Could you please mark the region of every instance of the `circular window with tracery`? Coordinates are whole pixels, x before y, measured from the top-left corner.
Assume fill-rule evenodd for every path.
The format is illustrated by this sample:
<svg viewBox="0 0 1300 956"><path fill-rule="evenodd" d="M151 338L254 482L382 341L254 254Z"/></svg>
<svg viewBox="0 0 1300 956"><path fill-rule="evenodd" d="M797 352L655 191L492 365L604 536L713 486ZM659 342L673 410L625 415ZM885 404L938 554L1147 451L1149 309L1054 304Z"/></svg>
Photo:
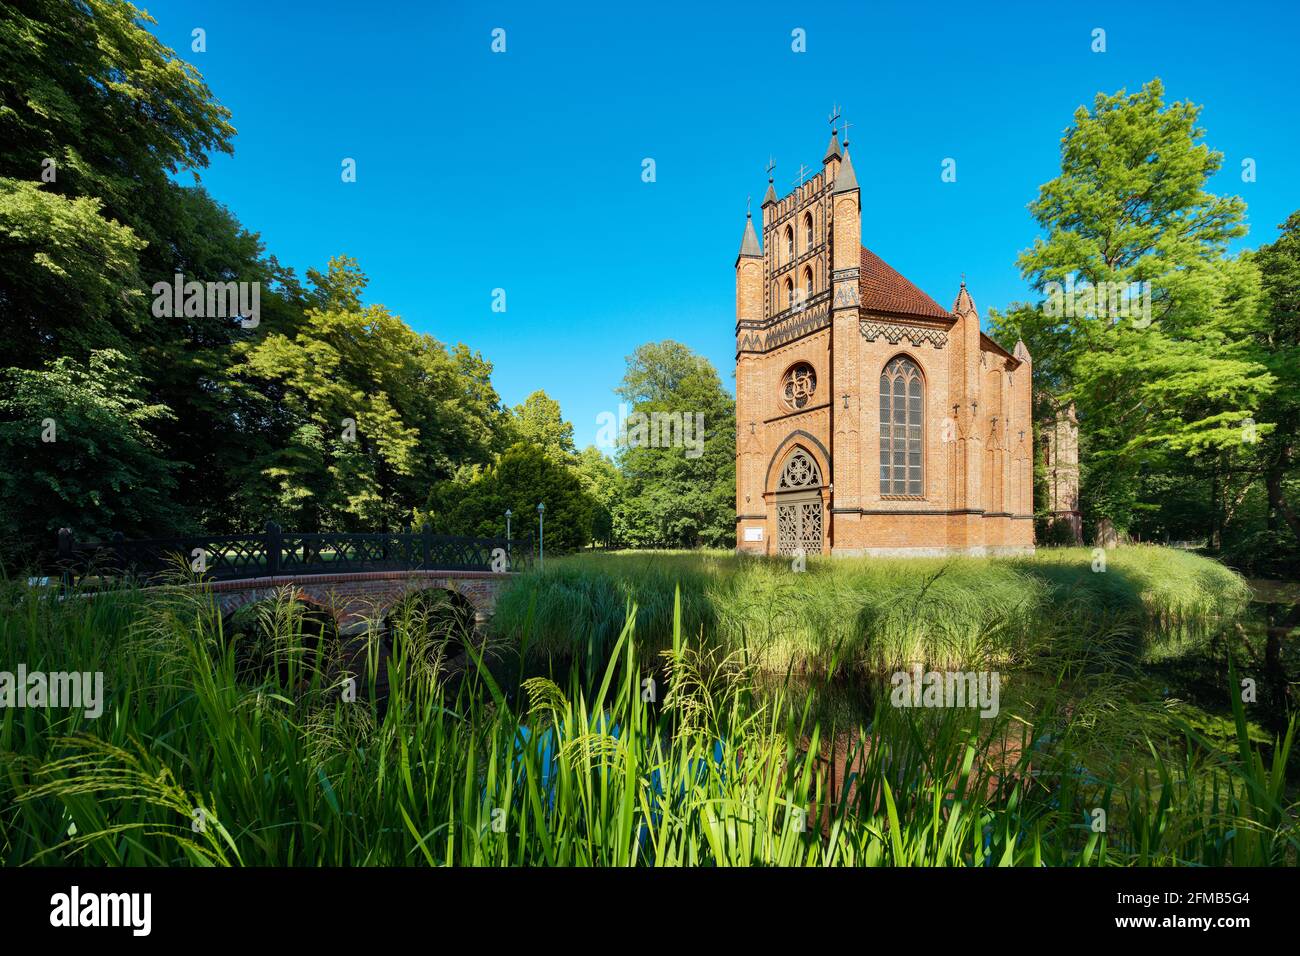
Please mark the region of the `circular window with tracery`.
<svg viewBox="0 0 1300 956"><path fill-rule="evenodd" d="M801 409L807 406L811 401L816 389L816 376L813 367L807 363L798 363L790 368L783 377L782 386L782 395L784 403L791 409Z"/></svg>
<svg viewBox="0 0 1300 956"><path fill-rule="evenodd" d="M778 489L796 489L820 486L822 480L818 466L804 450L800 449L791 454L782 470L778 483Z"/></svg>

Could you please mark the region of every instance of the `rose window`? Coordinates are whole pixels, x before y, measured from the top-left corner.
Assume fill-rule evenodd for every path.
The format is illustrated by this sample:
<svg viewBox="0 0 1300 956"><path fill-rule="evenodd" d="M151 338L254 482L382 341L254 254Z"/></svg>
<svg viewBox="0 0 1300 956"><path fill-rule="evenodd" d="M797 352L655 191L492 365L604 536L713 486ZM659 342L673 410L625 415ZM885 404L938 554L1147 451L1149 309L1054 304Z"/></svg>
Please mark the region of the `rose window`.
<svg viewBox="0 0 1300 956"><path fill-rule="evenodd" d="M782 395L784 403L791 409L802 409L809 404L815 392L816 386L816 377L813 367L806 363L798 363L789 369L783 378L782 387Z"/></svg>

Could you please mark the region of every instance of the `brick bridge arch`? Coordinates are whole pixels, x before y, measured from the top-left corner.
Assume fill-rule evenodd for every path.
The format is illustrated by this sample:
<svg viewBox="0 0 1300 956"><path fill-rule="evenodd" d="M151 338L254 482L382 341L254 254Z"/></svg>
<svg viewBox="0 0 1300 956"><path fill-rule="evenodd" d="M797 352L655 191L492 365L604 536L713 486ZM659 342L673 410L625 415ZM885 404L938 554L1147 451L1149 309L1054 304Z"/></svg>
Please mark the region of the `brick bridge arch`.
<svg viewBox="0 0 1300 956"><path fill-rule="evenodd" d="M274 597L287 586L293 587L296 598L325 609L335 617L340 635L350 635L365 631L369 620L380 621L392 608L409 594L430 589L445 590L461 595L474 607L476 621L483 622L492 616L500 589L513 576L508 572L467 571L386 571L328 574L287 575L208 582L201 586L213 592L222 617L245 605Z"/></svg>

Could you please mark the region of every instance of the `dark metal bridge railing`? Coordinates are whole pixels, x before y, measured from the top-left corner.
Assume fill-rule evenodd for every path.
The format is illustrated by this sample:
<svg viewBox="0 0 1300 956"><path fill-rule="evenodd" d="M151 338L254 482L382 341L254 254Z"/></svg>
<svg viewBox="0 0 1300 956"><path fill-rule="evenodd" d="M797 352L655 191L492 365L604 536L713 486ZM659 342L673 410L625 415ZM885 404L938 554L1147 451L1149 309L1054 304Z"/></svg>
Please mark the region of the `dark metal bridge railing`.
<svg viewBox="0 0 1300 956"><path fill-rule="evenodd" d="M519 571L532 560L532 538L479 538L433 534L427 525L419 530L393 533L289 532L269 521L263 533L240 535L200 535L165 538L127 540L119 533L106 542L77 541L69 529L59 531L57 565L60 576L119 575L152 580L187 570L210 581L269 576L411 570Z"/></svg>

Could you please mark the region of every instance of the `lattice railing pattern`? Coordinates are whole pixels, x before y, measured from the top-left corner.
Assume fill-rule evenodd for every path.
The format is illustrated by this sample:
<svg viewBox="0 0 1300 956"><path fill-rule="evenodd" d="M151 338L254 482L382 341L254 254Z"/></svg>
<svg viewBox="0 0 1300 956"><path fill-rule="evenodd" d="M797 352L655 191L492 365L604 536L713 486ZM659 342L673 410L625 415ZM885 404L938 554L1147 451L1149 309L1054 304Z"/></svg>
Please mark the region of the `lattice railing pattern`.
<svg viewBox="0 0 1300 956"><path fill-rule="evenodd" d="M230 536L196 536L127 540L118 534L108 541L78 542L69 531L60 531L57 564L60 573L80 576L90 574L124 575L155 580L171 573L200 576L209 580L224 580L268 576L407 570L519 571L532 558L532 538L477 538L433 534L427 527L418 531L388 533L284 532L272 521L261 534Z"/></svg>

